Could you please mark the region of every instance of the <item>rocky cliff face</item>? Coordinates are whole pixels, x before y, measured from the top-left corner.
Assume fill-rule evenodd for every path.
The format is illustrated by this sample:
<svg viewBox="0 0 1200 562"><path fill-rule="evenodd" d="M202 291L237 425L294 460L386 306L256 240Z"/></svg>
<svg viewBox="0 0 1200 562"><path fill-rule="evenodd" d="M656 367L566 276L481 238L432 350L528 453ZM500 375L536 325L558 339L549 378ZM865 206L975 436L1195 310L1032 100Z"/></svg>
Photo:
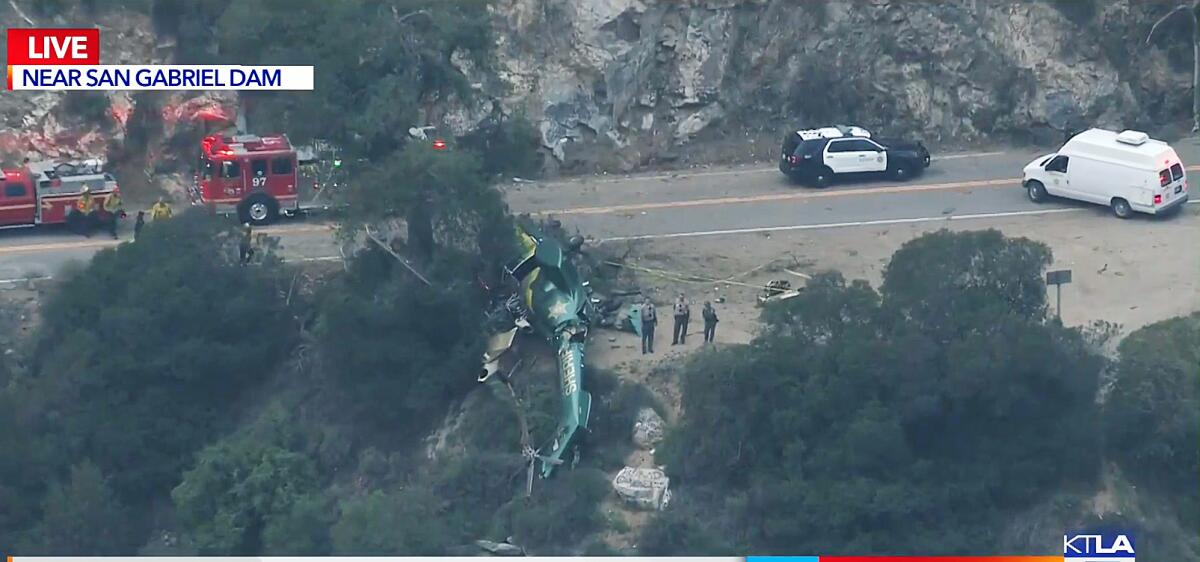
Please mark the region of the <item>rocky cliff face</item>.
<svg viewBox="0 0 1200 562"><path fill-rule="evenodd" d="M523 111L537 122L547 148L569 168L607 153L619 167L629 168L671 156L696 140L750 131L778 134L797 126L833 122L852 122L887 132L918 135L929 141L970 141L998 135L1032 140L1061 140L1064 129L1091 126L1157 128L1163 121L1187 120L1191 93L1190 37L1186 15L1161 27L1152 46L1144 42L1152 23L1175 5L1170 2L1062 0L1007 2L988 0L945 0L933 2L802 0L497 0L493 5L498 33L498 77L508 90L500 98L503 108Z"/></svg>
<svg viewBox="0 0 1200 562"><path fill-rule="evenodd" d="M145 101L142 110L153 114L134 119L143 127L137 134L155 137L140 140L148 154L136 156L154 163L174 136L201 127L216 116L222 122L235 120L238 107L236 94L229 92L107 92L23 92L0 96L0 163L12 165L27 157L32 160L128 157L122 150L139 100ZM155 35L149 15L126 9L106 10L94 16L81 9L65 10L63 14L52 18L39 17L29 8L33 2L0 2L0 25L6 27L34 27L95 26L101 28L101 63L106 64L169 64L174 56L175 41ZM146 132L149 123L154 133Z"/></svg>
<svg viewBox="0 0 1200 562"><path fill-rule="evenodd" d="M462 135L499 110L527 115L538 127L551 161L564 171L625 170L681 157L722 138L757 138L762 142L752 153L771 156L785 130L808 125L847 121L888 133L919 136L930 143L994 139L1054 142L1067 130L1094 125L1162 130L1162 125L1188 120L1191 91L1190 23L1184 14L1161 26L1152 45L1144 41L1153 22L1175 6L1175 0L939 0L931 3L890 0L492 0L497 52L495 68L485 72L471 67L464 57L453 57L480 93L467 107L457 103L436 112L440 126ZM21 155L88 156L103 154L109 141L120 141L133 104L125 93L110 95L112 123L96 125L74 119L62 93L41 93L0 98L0 152L10 160ZM101 17L104 63L171 61L173 45L154 36L148 16L121 10ZM166 130L180 117L167 110L202 102L236 113L236 98L211 95L197 103L192 94L174 94L161 102ZM0 24L25 25L21 15L0 2ZM61 25L81 22L62 20L37 25Z"/></svg>

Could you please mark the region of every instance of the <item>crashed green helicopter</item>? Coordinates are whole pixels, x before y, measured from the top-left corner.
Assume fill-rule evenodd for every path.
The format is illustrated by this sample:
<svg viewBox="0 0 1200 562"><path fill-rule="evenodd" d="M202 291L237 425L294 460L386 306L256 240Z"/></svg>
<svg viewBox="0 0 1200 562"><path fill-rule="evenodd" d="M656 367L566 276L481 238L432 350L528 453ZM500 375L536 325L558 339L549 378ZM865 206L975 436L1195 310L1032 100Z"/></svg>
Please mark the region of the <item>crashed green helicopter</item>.
<svg viewBox="0 0 1200 562"><path fill-rule="evenodd" d="M506 383L509 377L499 372L500 357L512 346L517 333L523 329L535 333L549 342L556 353L561 403L557 428L546 452L535 450L527 443L523 444L525 456L530 459L530 487L534 458L541 461L541 477L547 478L570 457L572 464L579 460L581 442L587 431L593 398L584 388L584 351L589 328L594 311L587 282L582 282L570 254L579 251L582 238L574 237L566 247L525 217L517 220L514 246L516 258L503 267L506 275L518 288L503 304L515 327L494 337L484 358L484 368L477 381L487 383L495 375ZM522 421L522 430L528 440L527 432Z"/></svg>

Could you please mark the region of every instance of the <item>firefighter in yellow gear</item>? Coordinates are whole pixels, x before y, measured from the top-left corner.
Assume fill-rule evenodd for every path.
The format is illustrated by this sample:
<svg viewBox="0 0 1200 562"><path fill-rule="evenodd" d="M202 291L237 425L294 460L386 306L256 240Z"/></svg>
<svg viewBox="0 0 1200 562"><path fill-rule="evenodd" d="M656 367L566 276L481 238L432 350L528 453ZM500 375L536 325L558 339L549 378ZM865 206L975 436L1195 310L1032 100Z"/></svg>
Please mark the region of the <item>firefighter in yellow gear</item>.
<svg viewBox="0 0 1200 562"><path fill-rule="evenodd" d="M165 202L164 198L159 197L156 203L151 207L150 211L151 219L156 221L162 219L166 219L172 217L172 211L169 205Z"/></svg>
<svg viewBox="0 0 1200 562"><path fill-rule="evenodd" d="M95 202L89 187L85 186L82 189L82 193L76 204L76 210L87 215L95 211Z"/></svg>
<svg viewBox="0 0 1200 562"><path fill-rule="evenodd" d="M118 191L114 190L103 202L102 208L103 210L103 219L106 226L113 239L118 239L117 232L117 225L118 219L124 215L123 205Z"/></svg>
<svg viewBox="0 0 1200 562"><path fill-rule="evenodd" d="M75 232L90 238L91 231L94 225L95 219L95 211L96 207L94 198L90 191L89 187L85 185L81 190L81 196L77 199L74 207L67 218L68 223Z"/></svg>

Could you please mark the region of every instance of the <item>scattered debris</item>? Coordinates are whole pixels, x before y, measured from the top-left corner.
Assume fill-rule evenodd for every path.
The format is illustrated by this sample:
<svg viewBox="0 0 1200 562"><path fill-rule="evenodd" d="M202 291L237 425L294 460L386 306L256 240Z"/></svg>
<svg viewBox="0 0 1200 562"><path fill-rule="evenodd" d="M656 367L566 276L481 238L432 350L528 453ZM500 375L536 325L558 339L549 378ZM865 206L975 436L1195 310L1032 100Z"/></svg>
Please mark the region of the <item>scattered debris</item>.
<svg viewBox="0 0 1200 562"><path fill-rule="evenodd" d="M807 280L811 280L812 276L799 272L790 269L784 268L783 271L787 273Z"/></svg>
<svg viewBox="0 0 1200 562"><path fill-rule="evenodd" d="M789 299L799 295L804 288L793 289L790 282L786 280L773 280L768 283L758 297L758 301L760 305Z"/></svg>
<svg viewBox="0 0 1200 562"><path fill-rule="evenodd" d="M501 543L485 540L478 540L474 542L479 548L489 553L501 556L525 556L526 553L523 547L511 543L513 537L509 537L505 542Z"/></svg>
<svg viewBox="0 0 1200 562"><path fill-rule="evenodd" d="M669 485L669 479L662 470L655 468L638 468L626 466L617 475L613 481L613 487L617 494L626 502L640 509L655 510L661 510L666 508L670 500Z"/></svg>
<svg viewBox="0 0 1200 562"><path fill-rule="evenodd" d="M633 435L632 437L634 444L643 449L651 449L663 439L664 435L664 420L652 408L643 408L638 414L633 430Z"/></svg>

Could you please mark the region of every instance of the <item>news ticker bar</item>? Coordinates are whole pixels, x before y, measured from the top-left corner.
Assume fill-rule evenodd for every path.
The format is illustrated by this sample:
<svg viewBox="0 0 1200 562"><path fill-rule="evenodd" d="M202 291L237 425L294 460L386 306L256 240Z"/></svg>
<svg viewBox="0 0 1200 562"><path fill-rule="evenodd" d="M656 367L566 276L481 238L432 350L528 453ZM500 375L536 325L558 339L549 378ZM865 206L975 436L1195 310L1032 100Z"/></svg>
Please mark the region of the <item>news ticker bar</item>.
<svg viewBox="0 0 1200 562"><path fill-rule="evenodd" d="M220 90L310 91L314 89L314 66L178 65L10 65L7 69L7 84L10 91L59 91Z"/></svg>
<svg viewBox="0 0 1200 562"><path fill-rule="evenodd" d="M589 561L626 562L652 561L675 562L1064 562L1064 556L749 556L745 557L585 557ZM7 562L91 562L95 561L118 562L394 562L411 562L415 561L430 562L479 562L477 557L250 557L35 557L9 556ZM577 561L581 558L563 557L523 557L530 560L551 561Z"/></svg>

